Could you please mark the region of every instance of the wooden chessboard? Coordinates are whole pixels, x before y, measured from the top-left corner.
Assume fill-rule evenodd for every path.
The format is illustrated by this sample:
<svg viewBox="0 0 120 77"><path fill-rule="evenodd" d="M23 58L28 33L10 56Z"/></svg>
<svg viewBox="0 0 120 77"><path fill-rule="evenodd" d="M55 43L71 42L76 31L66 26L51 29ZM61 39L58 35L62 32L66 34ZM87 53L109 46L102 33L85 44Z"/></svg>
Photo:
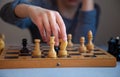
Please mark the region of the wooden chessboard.
<svg viewBox="0 0 120 77"><path fill-rule="evenodd" d="M116 66L116 58L111 55L102 49L95 47L95 51L94 49L93 53L79 53L78 49L79 47L78 43L73 45L75 46L67 48L68 54L68 56L67 57L59 58L61 57L55 58L47 58L47 53L49 49L49 46L45 45L41 45L42 57L36 58L35 58L31 56L31 51L29 54L21 55L20 56L20 51L21 47L19 46L10 46L5 49L4 50L0 55L0 67L1 69L16 68L48 68L65 67L112 67ZM29 44L28 49L32 51L34 47L34 45L30 45Z"/></svg>

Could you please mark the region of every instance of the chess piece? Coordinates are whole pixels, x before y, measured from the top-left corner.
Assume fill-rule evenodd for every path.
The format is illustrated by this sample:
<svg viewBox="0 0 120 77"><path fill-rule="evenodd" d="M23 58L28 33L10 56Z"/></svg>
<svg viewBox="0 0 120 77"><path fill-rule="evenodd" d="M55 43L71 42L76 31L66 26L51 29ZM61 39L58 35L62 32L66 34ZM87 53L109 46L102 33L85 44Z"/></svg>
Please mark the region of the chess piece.
<svg viewBox="0 0 120 77"><path fill-rule="evenodd" d="M120 61L120 43L117 47L117 57L116 55L117 61Z"/></svg>
<svg viewBox="0 0 120 77"><path fill-rule="evenodd" d="M108 52L113 55L114 55L114 53L116 50L116 41L112 36L108 42Z"/></svg>
<svg viewBox="0 0 120 77"><path fill-rule="evenodd" d="M54 46L54 48L58 56L58 53L60 49L60 47L59 47L61 44L62 39L59 39L59 46Z"/></svg>
<svg viewBox="0 0 120 77"><path fill-rule="evenodd" d="M60 49L58 53L59 57L67 57L67 52L66 48L68 43L69 42L65 41L62 40L60 47Z"/></svg>
<svg viewBox="0 0 120 77"><path fill-rule="evenodd" d="M115 46L116 50L114 52L115 58L116 56L117 61L120 61L120 43L119 45L120 38L118 36L114 39L116 40L116 45Z"/></svg>
<svg viewBox="0 0 120 77"><path fill-rule="evenodd" d="M120 40L120 37L117 36L115 40L116 40L116 45L118 45Z"/></svg>
<svg viewBox="0 0 120 77"><path fill-rule="evenodd" d="M59 47L61 45L62 39L60 37L59 42Z"/></svg>
<svg viewBox="0 0 120 77"><path fill-rule="evenodd" d="M54 48L58 56L59 49L60 50L59 46L54 46Z"/></svg>
<svg viewBox="0 0 120 77"><path fill-rule="evenodd" d="M51 36L50 39L50 49L48 53L48 57L51 58L56 58L57 56L56 52L54 48L55 41L54 43L54 41L55 37L53 36Z"/></svg>
<svg viewBox="0 0 120 77"><path fill-rule="evenodd" d="M68 34L68 45L66 46L71 47L73 46L72 39L72 35L70 34Z"/></svg>
<svg viewBox="0 0 120 77"><path fill-rule="evenodd" d="M0 34L0 39L5 40L5 38L4 34Z"/></svg>
<svg viewBox="0 0 120 77"><path fill-rule="evenodd" d="M33 57L41 57L41 53L40 46L40 39L35 39L35 46L34 50L32 54Z"/></svg>
<svg viewBox="0 0 120 77"><path fill-rule="evenodd" d="M82 53L86 53L87 51L87 49L84 43L85 43L85 38L83 37L80 38L80 43L79 52Z"/></svg>
<svg viewBox="0 0 120 77"><path fill-rule="evenodd" d="M4 50L5 46L4 40L5 38L3 34L0 34L0 55L3 50Z"/></svg>
<svg viewBox="0 0 120 77"><path fill-rule="evenodd" d="M92 42L93 38L92 31L89 31L88 34L88 42L86 46L89 53L90 52L94 50L94 44Z"/></svg>
<svg viewBox="0 0 120 77"><path fill-rule="evenodd" d="M27 39L23 38L25 39L22 39L22 46L23 46L21 50L20 49L20 53L29 53L30 51L29 49L28 51L27 44Z"/></svg>
<svg viewBox="0 0 120 77"><path fill-rule="evenodd" d="M108 52L113 55L115 55L116 49L116 41L113 37L109 39L111 40L108 41Z"/></svg>
<svg viewBox="0 0 120 77"><path fill-rule="evenodd" d="M62 41L62 39L59 39L59 43L63 42Z"/></svg>
<svg viewBox="0 0 120 77"><path fill-rule="evenodd" d="M119 41L120 41L119 37L116 37L114 40L113 36L108 42L108 52L114 56L116 57L117 61L120 61L120 46Z"/></svg>

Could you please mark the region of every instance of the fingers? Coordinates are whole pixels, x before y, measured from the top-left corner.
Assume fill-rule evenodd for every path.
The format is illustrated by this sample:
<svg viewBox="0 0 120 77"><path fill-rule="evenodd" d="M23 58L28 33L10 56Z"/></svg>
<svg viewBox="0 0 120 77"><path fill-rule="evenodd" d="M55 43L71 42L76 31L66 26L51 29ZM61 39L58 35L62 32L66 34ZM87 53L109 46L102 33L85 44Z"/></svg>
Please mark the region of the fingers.
<svg viewBox="0 0 120 77"><path fill-rule="evenodd" d="M47 42L47 37L45 29L43 25L43 23L41 19L41 18L37 19L36 19L35 23L37 26L40 32L42 38L44 42Z"/></svg>
<svg viewBox="0 0 120 77"><path fill-rule="evenodd" d="M60 38L64 40L65 42L67 39L66 32L66 28L64 23L60 15L58 14L60 13L48 11L47 14L43 14L42 17L41 21L40 19L39 22L37 22L39 26L40 33L42 37L45 42L49 43L50 39L50 36L53 34L55 37L55 46L58 46L59 44L59 40Z"/></svg>
<svg viewBox="0 0 120 77"><path fill-rule="evenodd" d="M64 39L62 40L67 41L66 28L61 16L60 15L57 11L56 14L55 14L57 19L56 20L60 29L60 35L61 39Z"/></svg>
<svg viewBox="0 0 120 77"><path fill-rule="evenodd" d="M56 18L54 12L50 12L48 13L49 21L52 33L55 37L55 46L58 46L59 44L59 37L58 39L59 35L59 28L57 23L56 22Z"/></svg>
<svg viewBox="0 0 120 77"><path fill-rule="evenodd" d="M49 20L46 14L44 14L43 17L43 25L45 29L46 35L46 36L47 41L45 42L49 42L50 40L51 33L51 29L50 25Z"/></svg>
<svg viewBox="0 0 120 77"><path fill-rule="evenodd" d="M31 10L35 11L30 14L30 17L32 20L37 26L39 30L43 40L44 41L48 43L49 43L51 34L53 34L55 37L55 45L58 46L59 44L59 38L63 39L65 42L67 40L66 31L65 25L62 19L62 18L58 12L45 9L41 9L40 7L40 10L37 6L37 9L33 9Z"/></svg>
<svg viewBox="0 0 120 77"><path fill-rule="evenodd" d="M34 22L38 23L35 25L37 25L39 30L40 30L40 34L41 34L43 40L49 44L51 34L52 36L52 33L55 37L55 46L58 46L59 44L59 39L60 29L56 21L56 16L55 18L54 12L52 12L48 11L47 13L43 14L41 15L43 16L38 17L38 19Z"/></svg>

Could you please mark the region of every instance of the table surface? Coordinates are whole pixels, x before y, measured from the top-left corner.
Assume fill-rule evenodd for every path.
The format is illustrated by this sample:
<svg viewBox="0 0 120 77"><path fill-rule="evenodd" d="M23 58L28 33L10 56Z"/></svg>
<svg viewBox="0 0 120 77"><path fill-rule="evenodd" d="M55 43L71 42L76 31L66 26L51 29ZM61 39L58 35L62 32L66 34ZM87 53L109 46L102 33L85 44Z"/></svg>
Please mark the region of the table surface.
<svg viewBox="0 0 120 77"><path fill-rule="evenodd" d="M117 66L115 67L93 67L92 69L92 67L72 68L38 68L22 69L0 69L0 77L42 77L40 76L45 77L120 77L120 62L117 62Z"/></svg>

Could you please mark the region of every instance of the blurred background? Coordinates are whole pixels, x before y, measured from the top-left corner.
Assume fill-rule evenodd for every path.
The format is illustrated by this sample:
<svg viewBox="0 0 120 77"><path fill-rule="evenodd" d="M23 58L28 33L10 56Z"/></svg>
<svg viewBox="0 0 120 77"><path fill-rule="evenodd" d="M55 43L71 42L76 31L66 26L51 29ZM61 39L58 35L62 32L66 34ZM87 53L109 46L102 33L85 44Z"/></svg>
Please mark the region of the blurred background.
<svg viewBox="0 0 120 77"><path fill-rule="evenodd" d="M101 10L101 14L100 18L99 25L97 33L95 40L95 44L99 46L103 45L106 46L107 46L107 41L111 38L109 37L113 37L120 36L120 0L95 0L96 3L100 6ZM6 39L7 40L5 40L7 44L19 44L17 45L21 44L21 40L22 38L26 38L28 39L28 43L31 43L31 37L29 31L26 29L24 29L24 30L17 27L13 25L9 24L5 22L0 19L0 33L3 33L5 35ZM0 0L0 8L6 3L10 1L13 1L11 0Z"/></svg>

